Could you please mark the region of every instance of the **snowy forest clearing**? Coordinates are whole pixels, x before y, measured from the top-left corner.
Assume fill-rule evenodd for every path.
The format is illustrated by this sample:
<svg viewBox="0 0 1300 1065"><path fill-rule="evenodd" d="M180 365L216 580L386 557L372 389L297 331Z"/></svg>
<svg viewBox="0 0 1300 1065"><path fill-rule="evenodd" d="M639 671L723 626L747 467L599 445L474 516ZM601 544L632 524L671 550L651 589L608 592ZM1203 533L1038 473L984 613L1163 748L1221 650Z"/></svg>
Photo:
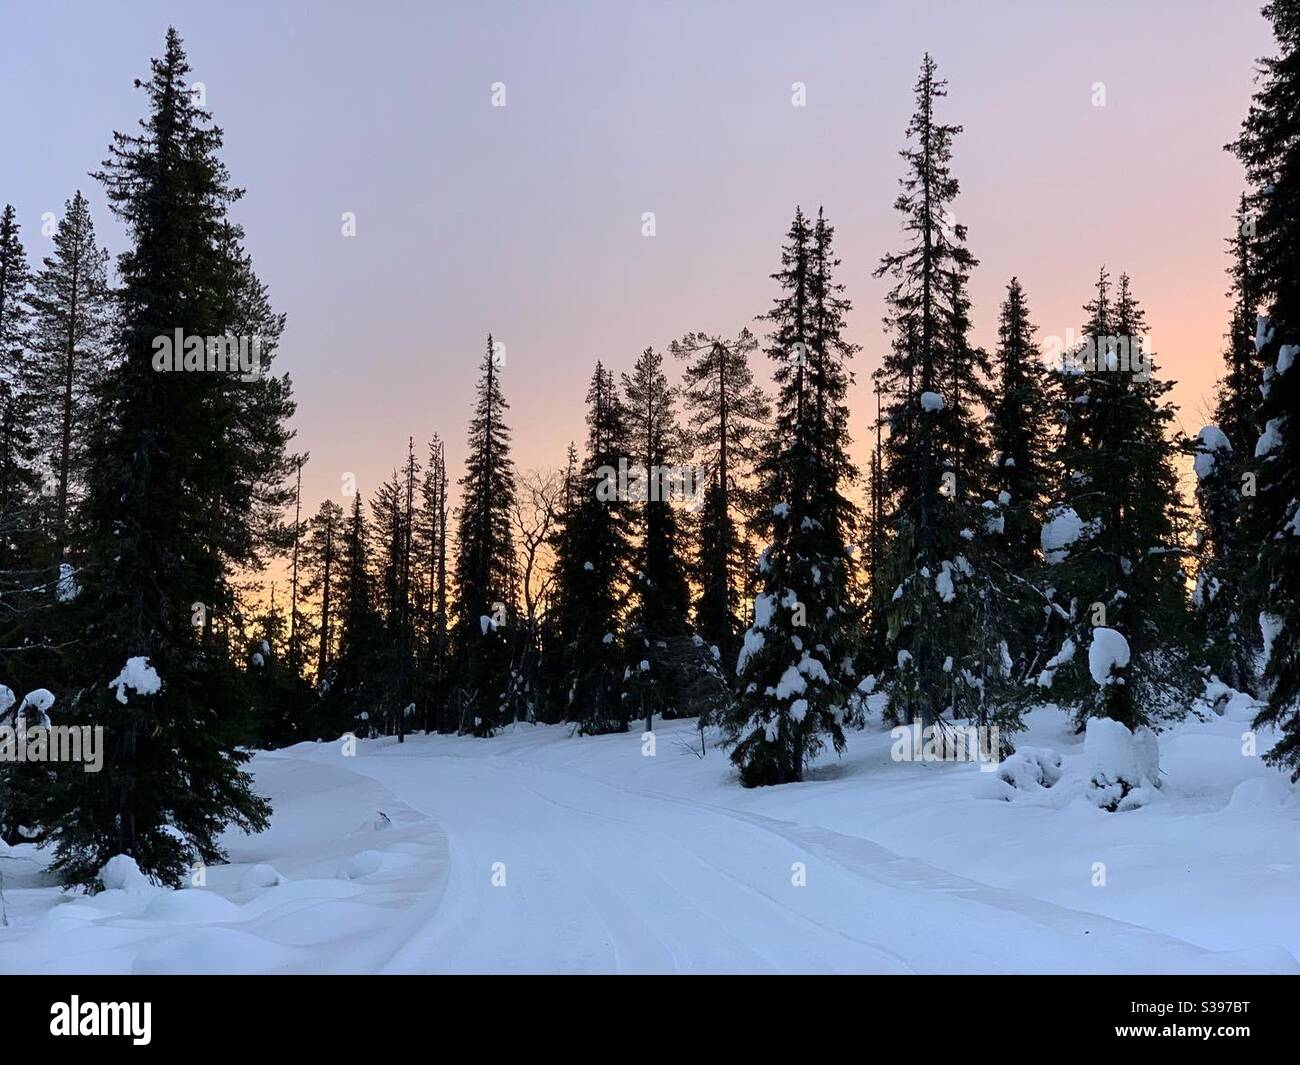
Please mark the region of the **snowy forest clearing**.
<svg viewBox="0 0 1300 1065"><path fill-rule="evenodd" d="M28 844L0 851L9 927L0 929L0 972L207 972L1300 972L1300 887L1294 843L1300 800L1283 776L1240 749L1245 722L1227 716L1202 722L1190 717L1160 736L1161 788L1142 809L1105 813L1080 793L1085 748L1065 713L1047 706L1033 711L1018 747L1051 748L1063 756L1061 781L1048 789L1014 790L973 763L894 763L890 733L877 727L850 732L845 757L823 756L802 784L741 790L723 750L693 756L694 722L668 722L656 727L656 755L644 756L641 731L579 739L565 726L513 726L490 741L439 735L359 741L355 758L341 757L339 743L306 743L254 757L254 776L276 810L267 833L226 837L232 864L207 869L207 886L174 892L118 876L119 887L93 897L66 895L41 873L43 854Z"/></svg>

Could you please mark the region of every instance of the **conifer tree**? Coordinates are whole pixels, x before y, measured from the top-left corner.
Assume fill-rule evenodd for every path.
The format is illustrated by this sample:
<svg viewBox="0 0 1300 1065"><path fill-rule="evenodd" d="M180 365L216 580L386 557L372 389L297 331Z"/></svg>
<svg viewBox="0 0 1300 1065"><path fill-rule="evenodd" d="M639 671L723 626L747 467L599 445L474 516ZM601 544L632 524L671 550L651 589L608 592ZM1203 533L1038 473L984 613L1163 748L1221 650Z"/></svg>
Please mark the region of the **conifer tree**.
<svg viewBox="0 0 1300 1065"><path fill-rule="evenodd" d="M36 446L32 429L32 407L26 377L29 318L30 272L13 206L6 205L0 215L0 582L10 597L31 585L34 574L27 569L33 561L38 521L35 502L40 480L35 468ZM5 639L4 644L13 646L21 641Z"/></svg>
<svg viewBox="0 0 1300 1065"><path fill-rule="evenodd" d="M598 362L587 394L588 439L583 462L571 478L570 497L556 539L555 621L562 650L561 701L565 718L576 722L585 735L626 731L629 713L621 698L623 667L620 640L626 607L625 598L631 547L629 540L627 491L619 487L619 470L627 468L629 447L627 413L610 371Z"/></svg>
<svg viewBox="0 0 1300 1065"><path fill-rule="evenodd" d="M319 692L327 691L331 684L331 675L336 645L345 517L342 508L330 498L321 502L315 515L308 521L301 551L304 599L319 601L319 608L316 628L317 644L315 662L316 685Z"/></svg>
<svg viewBox="0 0 1300 1065"><path fill-rule="evenodd" d="M748 360L758 343L747 328L733 339L701 332L689 334L671 346L673 355L686 361L682 396L688 416L688 434L700 473L707 479L699 514L693 572L699 591L695 603L695 625L705 644L716 648L724 671L733 672L739 634L744 628L740 615L740 591L746 578L742 555L744 536L755 505L752 477L765 424L771 414L771 403L754 379Z"/></svg>
<svg viewBox="0 0 1300 1065"><path fill-rule="evenodd" d="M379 685L374 674L375 663L380 652L381 628L371 574L370 548L371 532L360 494L356 493L343 531L337 597L338 605L338 642L329 687L323 700L324 725L331 731L343 731L354 727L360 714L369 714L367 707L379 698Z"/></svg>
<svg viewBox="0 0 1300 1065"><path fill-rule="evenodd" d="M459 678L460 730L488 737L501 724L510 677L510 629L514 623L515 603L513 598L515 559L510 514L515 492L513 463L510 456L509 431L503 420L508 407L501 388L499 356L489 335L480 377L475 413L470 425L468 465L462 478L456 565L458 616L455 632Z"/></svg>
<svg viewBox="0 0 1300 1065"><path fill-rule="evenodd" d="M896 204L908 242L905 250L885 255L875 275L891 277L886 324L894 337L876 377L887 399L882 485L889 536L873 592L875 608L887 618L885 673L889 717L933 727L948 710L983 708L987 673L987 646L971 634L988 631L973 621L988 593L988 575L975 568L973 539L984 535L988 526L989 455L980 408L988 403L986 355L969 344L967 277L976 262L966 246L966 228L951 213L960 186L950 169L952 142L962 127L939 122L935 104L946 95L946 82L937 78L934 61L927 53L915 86L916 108L907 128L909 146L900 152L906 166Z"/></svg>
<svg viewBox="0 0 1300 1065"><path fill-rule="evenodd" d="M1195 444L1196 497L1201 519L1199 534L1200 561L1193 601L1197 635L1201 643L1199 654L1215 678L1240 691L1257 691L1256 665L1262 641L1258 620L1261 604L1250 576L1262 530L1253 526L1256 477L1254 451L1261 429L1261 373L1265 367L1256 351L1254 342L1259 301L1255 283L1252 244L1253 221L1244 194L1236 211L1234 235L1227 240L1231 254L1229 296L1231 312L1224 353L1224 372L1218 384L1212 424L1201 429Z"/></svg>
<svg viewBox="0 0 1300 1065"><path fill-rule="evenodd" d="M55 805L56 867L67 881L93 885L98 868L113 854L129 854L147 874L175 886L195 861L220 861L219 835L228 825L254 831L265 827L269 808L241 767L249 756L240 745L251 732L234 666L213 634L212 618L234 609L233 571L255 568L284 538L277 516L288 498L283 484L292 466L285 421L293 409L288 380L266 375L284 319L273 313L226 210L239 196L218 156L223 137L188 88L189 69L178 34L168 30L164 54L143 84L149 108L138 135L116 134L100 178L131 242L119 259L121 319L115 342L123 357L100 396L106 430L91 446L78 549L87 562L79 575L83 593L68 606L85 624L72 714L78 724L103 725L108 761L101 774L63 773ZM260 336L259 371L255 376L219 370L204 356L190 373L156 369L160 338L172 338L178 328L188 337Z"/></svg>
<svg viewBox="0 0 1300 1065"><path fill-rule="evenodd" d="M35 417L55 481L54 542L59 553L66 540L70 511L84 486L86 438L92 422L95 391L108 368L108 333L111 312L106 251L98 246L88 204L79 190L67 204L53 237L54 249L35 278L32 299L32 360L30 380Z"/></svg>
<svg viewBox="0 0 1300 1065"><path fill-rule="evenodd" d="M443 441L435 434L429 446L429 457L420 489L421 509L416 529L425 584L422 600L422 618L424 657L422 676L426 727L446 731L454 727L447 710L448 600L447 564L448 496L449 481Z"/></svg>
<svg viewBox="0 0 1300 1065"><path fill-rule="evenodd" d="M1264 363L1262 429L1253 449L1258 475L1257 494L1253 501L1251 525L1260 539L1252 584L1261 605L1260 622L1265 662L1263 683L1268 700L1255 725L1277 728L1281 738L1266 757L1300 781L1300 371L1295 365L1300 348L1300 112L1295 105L1300 89L1300 4L1293 0L1273 0L1262 11L1272 22L1278 53L1261 61L1257 90L1237 141L1231 146L1245 166L1250 187L1248 203L1256 224L1252 245L1256 291L1267 315L1256 327L1258 356Z"/></svg>
<svg viewBox="0 0 1300 1065"><path fill-rule="evenodd" d="M684 443L675 415L676 389L669 386L661 354L647 347L636 361L632 373L621 377L627 415L631 489L630 530L635 541L628 584L632 595L625 636L627 663L625 692L633 704L628 710L646 718L648 728L655 711L682 714L697 671L688 666L696 657L689 629L690 593L687 580L683 545L686 493L689 487L682 476Z"/></svg>
<svg viewBox="0 0 1300 1065"><path fill-rule="evenodd" d="M752 786L801 781L805 766L828 743L840 752L854 674L850 630L855 621L848 540L855 530L856 512L844 493L855 472L848 457L846 392L851 378L846 363L856 350L842 335L849 304L834 277L833 230L820 211L814 224L797 208L775 279L782 290L765 318L773 324L767 352L775 364L776 424L760 463L762 506L755 523L766 545L758 561L754 615L737 660L737 697L723 712L722 722L742 784Z"/></svg>
<svg viewBox="0 0 1300 1065"><path fill-rule="evenodd" d="M1052 464L1054 417L1050 375L1036 345L1024 289L1017 278L1011 278L1000 312L994 375L996 384L990 406L991 469L989 491L996 495L997 507L991 507L985 530L996 524L998 535L983 538L983 558L989 579L982 618L999 633L998 662L1014 685L1023 680L1040 642L1044 597L1032 579L1039 568L1039 549L1044 511L1056 480ZM1004 702L1013 698L1010 690L997 693Z"/></svg>
<svg viewBox="0 0 1300 1065"><path fill-rule="evenodd" d="M1172 434L1175 410L1165 397L1173 383L1159 379L1154 354L1149 350L1145 317L1131 291L1128 277L1122 274L1113 297L1107 273L1101 271L1080 347L1064 353L1057 371L1065 427L1059 452L1062 476L1044 524L1041 541L1053 594L1052 613L1057 625L1048 646L1057 647L1037 680L1060 704L1074 707L1081 722L1092 716L1110 717L1132 728L1179 713L1195 693L1187 646L1186 580L1178 531L1185 519L1175 463L1182 446ZM1128 665L1117 663L1099 677L1091 659L1098 629L1117 631L1129 648Z"/></svg>

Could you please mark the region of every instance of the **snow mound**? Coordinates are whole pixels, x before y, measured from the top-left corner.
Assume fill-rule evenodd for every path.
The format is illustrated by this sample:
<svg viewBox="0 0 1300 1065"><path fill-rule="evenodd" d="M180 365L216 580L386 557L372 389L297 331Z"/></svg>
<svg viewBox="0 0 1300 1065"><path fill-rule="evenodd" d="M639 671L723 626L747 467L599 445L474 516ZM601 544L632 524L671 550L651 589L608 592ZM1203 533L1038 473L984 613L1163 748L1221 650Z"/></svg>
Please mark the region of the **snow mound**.
<svg viewBox="0 0 1300 1065"><path fill-rule="evenodd" d="M998 778L1013 788L1024 791L1033 791L1051 787L1060 781L1062 774L1063 758L1059 753L1049 748L1021 747L1010 756L999 763L996 773Z"/></svg>
<svg viewBox="0 0 1300 1065"><path fill-rule="evenodd" d="M140 918L164 923L193 924L238 922L246 919L240 907L214 892L198 888L161 892L144 910Z"/></svg>
<svg viewBox="0 0 1300 1065"><path fill-rule="evenodd" d="M138 894L159 890L142 872L134 859L124 854L118 854L108 860L96 876L106 890L121 890L129 893Z"/></svg>
<svg viewBox="0 0 1300 1065"><path fill-rule="evenodd" d="M249 891L278 886L287 880L271 864L258 863L246 870L240 880L240 891Z"/></svg>
<svg viewBox="0 0 1300 1065"><path fill-rule="evenodd" d="M1157 786L1159 771L1159 754L1156 736L1149 728L1141 727L1134 733L1120 722L1106 718L1092 718L1087 722L1084 756L1088 765L1091 790L1090 797L1095 804L1110 811L1134 809L1146 804Z"/></svg>
<svg viewBox="0 0 1300 1065"><path fill-rule="evenodd" d="M945 406L943 395L931 391L921 392L919 403L922 410L929 413L937 412L943 410Z"/></svg>

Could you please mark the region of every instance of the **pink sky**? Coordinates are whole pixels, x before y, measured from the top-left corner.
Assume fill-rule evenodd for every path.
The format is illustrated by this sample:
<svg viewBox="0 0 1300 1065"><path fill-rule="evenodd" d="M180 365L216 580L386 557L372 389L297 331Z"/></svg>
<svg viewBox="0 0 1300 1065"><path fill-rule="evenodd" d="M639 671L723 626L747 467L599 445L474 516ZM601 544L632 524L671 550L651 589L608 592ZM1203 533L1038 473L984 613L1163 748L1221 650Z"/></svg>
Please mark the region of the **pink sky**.
<svg viewBox="0 0 1300 1065"><path fill-rule="evenodd" d="M684 3L622 3L161 4L33 5L8 14L0 57L5 99L23 101L0 112L2 143L29 146L0 160L0 199L16 204L33 259L45 254L39 218L81 187L91 197L100 231L115 252L123 240L88 172L102 160L111 130L131 127L143 103L132 87L174 20L227 141L226 162L249 194L238 207L259 272L289 320L279 364L296 379L298 445L312 453L304 474L306 512L354 472L366 497L403 456L407 437L443 433L458 477L478 361L489 330L507 346L506 387L519 467L560 464L569 439L582 440L584 387L597 357L623 371L646 345L662 346L691 329L734 333L770 305L781 240L795 205L824 206L835 227L859 355L852 422L859 459L869 447L870 375L887 340L880 327L884 283L870 277L883 252L900 244L893 202L916 68L928 48L951 87L941 117L964 125L953 163L963 191L954 208L981 263L973 278L975 341L992 344L997 304L1011 274L1021 277L1043 337L1077 329L1099 265L1130 272L1188 433L1204 424L1227 317L1224 243L1242 178L1236 161L1222 150L1247 110L1255 59L1273 47L1254 0L1031 3ZM340 235L342 212L357 213L357 237ZM807 107L790 105L794 81L807 84ZM644 211L656 213L657 236L640 235ZM507 107L491 106L492 83L505 83ZM1093 106L1095 82L1105 83L1106 106Z"/></svg>

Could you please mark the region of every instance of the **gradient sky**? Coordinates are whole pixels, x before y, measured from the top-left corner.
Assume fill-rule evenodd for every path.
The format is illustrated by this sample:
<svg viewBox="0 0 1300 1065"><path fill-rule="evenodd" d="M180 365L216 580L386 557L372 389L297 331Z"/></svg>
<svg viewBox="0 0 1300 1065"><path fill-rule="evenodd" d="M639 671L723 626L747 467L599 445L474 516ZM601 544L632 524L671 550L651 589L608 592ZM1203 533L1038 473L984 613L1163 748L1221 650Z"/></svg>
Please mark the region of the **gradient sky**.
<svg viewBox="0 0 1300 1065"><path fill-rule="evenodd" d="M880 324L886 282L871 278L882 253L901 243L893 203L918 62L928 49L951 85L940 118L965 125L953 161L963 192L954 209L980 262L972 282L976 342L990 345L1006 280L1020 276L1042 337L1077 329L1099 265L1130 272L1188 433L1205 423L1227 317L1224 241L1241 184L1240 166L1223 149L1246 112L1256 58L1273 50L1258 0L886 2L393 2L0 2L0 201L15 204L33 261L49 251L39 224L79 187L89 196L101 238L117 253L124 237L91 178L115 129L133 129L145 100L133 87L174 22L226 141L224 159L247 196L236 208L258 271L288 322L277 365L296 380L298 447L312 454L303 476L306 512L354 472L366 497L404 456L407 437L443 433L458 477L477 368L489 330L507 345L506 386L518 466L560 465L569 439L583 440L583 393L596 358L626 370L641 350L697 329L733 333L771 305L781 242L795 205L824 206L835 228L857 357L852 424L859 459L869 448L869 378L887 341ZM792 82L807 83L807 107L791 107ZM340 235L342 212L356 212L357 237ZM506 84L507 107L491 107L492 83ZM640 235L644 211L656 212L657 236ZM1105 83L1106 106L1093 106L1093 83Z"/></svg>

